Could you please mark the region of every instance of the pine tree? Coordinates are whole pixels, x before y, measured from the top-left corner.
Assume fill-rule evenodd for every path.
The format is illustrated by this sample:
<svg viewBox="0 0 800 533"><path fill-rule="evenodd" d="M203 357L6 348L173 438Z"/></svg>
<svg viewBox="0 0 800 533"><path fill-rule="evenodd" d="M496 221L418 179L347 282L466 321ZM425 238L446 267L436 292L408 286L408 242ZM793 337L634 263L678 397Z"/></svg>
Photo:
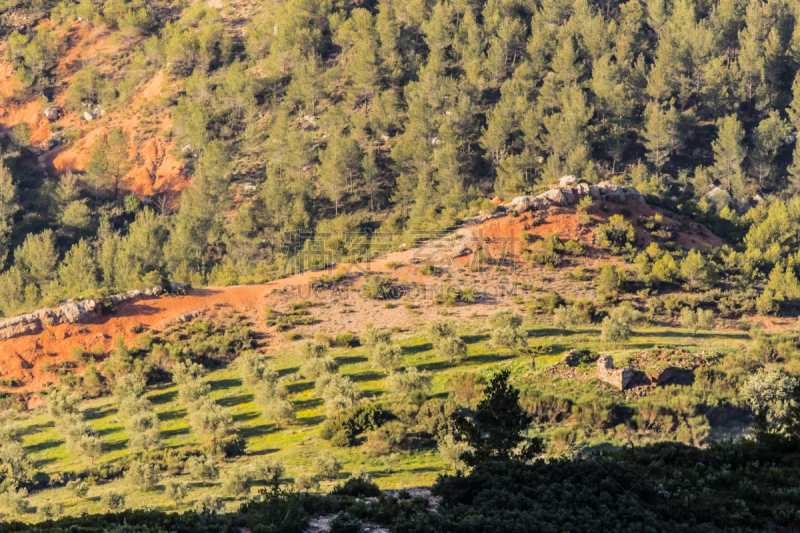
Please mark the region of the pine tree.
<svg viewBox="0 0 800 533"><path fill-rule="evenodd" d="M513 459L520 460L528 460L543 450L542 439L535 438L524 444L526 440L524 434L533 420L519 405L519 390L509 384L510 371L501 370L490 381L484 392L484 399L479 403L475 412L475 423L462 416L457 420L457 426L472 449L464 453L460 458L469 466L492 460L500 461Z"/></svg>
<svg viewBox="0 0 800 533"><path fill-rule="evenodd" d="M645 145L648 151L647 158L655 167L658 175L668 161L678 138L677 131L678 116L675 108L671 107L667 110L662 109L656 102L650 102L645 111L646 122L644 135L646 140Z"/></svg>
<svg viewBox="0 0 800 533"><path fill-rule="evenodd" d="M9 249L9 240L13 226L13 216L19 209L17 202L17 190L11 173L0 157L0 271L2 271Z"/></svg>
<svg viewBox="0 0 800 533"><path fill-rule="evenodd" d="M714 169L716 177L725 184L729 191L735 186L735 182L742 172L741 166L746 156L746 151L742 144L744 137L744 130L741 123L736 115L727 115L717 121L718 134L716 139L712 144L715 160Z"/></svg>
<svg viewBox="0 0 800 533"><path fill-rule="evenodd" d="M101 187L112 187L115 201L118 197L119 190L127 185L126 175L130 167L129 158L128 138L123 132L121 128L113 128L108 135L104 136L97 140L92 148L89 161L86 166L86 173L96 192Z"/></svg>
<svg viewBox="0 0 800 533"><path fill-rule="evenodd" d="M769 116L760 122L753 135L754 141L754 149L752 153L753 170L759 181L759 187L763 187L766 179L772 174L773 170L772 164L779 149L784 144L784 139L790 130L790 126L780 115L776 110L770 112Z"/></svg>

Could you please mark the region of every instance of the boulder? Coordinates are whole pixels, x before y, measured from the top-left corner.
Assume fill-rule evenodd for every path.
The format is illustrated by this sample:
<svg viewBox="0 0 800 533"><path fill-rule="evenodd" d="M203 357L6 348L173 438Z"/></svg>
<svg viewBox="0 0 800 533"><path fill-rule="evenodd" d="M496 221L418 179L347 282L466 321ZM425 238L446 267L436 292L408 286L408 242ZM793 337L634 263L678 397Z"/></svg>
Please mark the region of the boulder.
<svg viewBox="0 0 800 533"><path fill-rule="evenodd" d="M554 205L563 206L568 205L564 194L561 189L552 189L538 196L545 200Z"/></svg>
<svg viewBox="0 0 800 533"><path fill-rule="evenodd" d="M58 108L54 107L47 107L43 110L43 114L47 120L51 122L55 121L59 119L60 115Z"/></svg>
<svg viewBox="0 0 800 533"><path fill-rule="evenodd" d="M611 202L623 204L627 202L627 197L625 193L620 189L610 192L605 195L606 200Z"/></svg>
<svg viewBox="0 0 800 533"><path fill-rule="evenodd" d="M578 184L578 180L575 176L571 175L567 175L559 179L557 183L557 187L562 188L574 186Z"/></svg>
<svg viewBox="0 0 800 533"><path fill-rule="evenodd" d="M576 203L578 198L576 194L573 193L573 189L569 187L561 188L561 191L564 197L565 201L567 205L571 205Z"/></svg>
<svg viewBox="0 0 800 533"><path fill-rule="evenodd" d="M86 121L91 121L95 119L95 115L87 111L85 111L83 116Z"/></svg>
<svg viewBox="0 0 800 533"><path fill-rule="evenodd" d="M530 196L520 196L515 198L507 204L508 209L512 210L519 214L528 211L531 207L534 197Z"/></svg>

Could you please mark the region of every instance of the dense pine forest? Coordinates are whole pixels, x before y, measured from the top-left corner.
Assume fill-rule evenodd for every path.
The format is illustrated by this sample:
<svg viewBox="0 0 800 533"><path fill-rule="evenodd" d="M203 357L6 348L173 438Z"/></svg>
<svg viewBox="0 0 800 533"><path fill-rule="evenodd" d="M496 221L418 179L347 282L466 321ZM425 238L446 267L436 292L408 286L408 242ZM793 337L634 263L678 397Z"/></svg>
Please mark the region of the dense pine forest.
<svg viewBox="0 0 800 533"><path fill-rule="evenodd" d="M403 243L415 229L447 229L498 194L503 200L540 191L566 173L590 184L609 179L633 188L686 217L710 223L732 246L709 259L747 288L784 275L793 281L772 283L776 303L800 296L794 272L797 248L800 106L800 30L797 4L787 1L604 1L356 3L315 1L264 2L237 19L235 6L188 2L5 0L0 25L13 91L5 102L63 102L64 111L78 113L124 109L142 83L161 70L168 76L170 91L147 111L170 118L172 126L164 135L192 181L179 197L138 199L125 193L135 140L113 127L91 147L84 169L52 181L37 166L24 122L4 132L0 186L2 201L0 307L7 316L67 297L147 286L164 277L205 286L271 279L282 274L286 258L315 235L338 260L363 253L368 243L343 239L345 234L379 227ZM115 47L91 60L58 64L74 31L107 31ZM61 134L66 141L76 134L67 127ZM287 248L285 234L298 235ZM251 193L236 196L244 185Z"/></svg>

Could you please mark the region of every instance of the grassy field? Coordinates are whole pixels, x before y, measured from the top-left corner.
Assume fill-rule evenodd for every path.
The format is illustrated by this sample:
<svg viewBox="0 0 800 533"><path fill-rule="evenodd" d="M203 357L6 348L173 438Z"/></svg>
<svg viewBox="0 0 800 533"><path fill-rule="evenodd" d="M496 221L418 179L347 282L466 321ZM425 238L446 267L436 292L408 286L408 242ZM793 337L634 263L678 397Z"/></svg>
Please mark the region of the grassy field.
<svg viewBox="0 0 800 533"><path fill-rule="evenodd" d="M255 457L268 456L282 462L290 478L300 473L313 474L312 461L321 449L330 449L343 465L342 480L359 467L365 468L381 488L397 488L432 484L438 475L447 471L435 449L401 452L399 465L391 472L380 458L361 448L331 448L328 442L317 436L319 425L326 419L323 401L315 395L313 381L301 381L290 384L290 398L297 412L297 421L290 426L280 427L262 417L252 391L243 386L236 369L232 366L211 372L205 379L212 387L212 397L230 411L238 425L239 434L247 440L247 454L221 463L222 475L228 469L250 463ZM552 378L545 370L571 348L598 347L599 329L583 328L566 333L543 326L527 324L530 342L544 347L543 354L536 361L537 372L527 378L530 360L491 347L485 321L472 321L461 325L460 331L469 348L469 356L453 367L438 357L431 344L420 330L394 335L405 354L404 364L433 373L432 396L445 398L449 395L448 380L452 373L466 370L482 372L501 367L511 370L515 384L521 388L538 383L549 383L554 387L580 389L602 389L624 401L622 393L614 392L594 379L572 382ZM618 359L655 347L713 352L725 355L741 349L752 342L746 333L727 331L697 334L675 329L642 329L629 343L611 352ZM26 434L24 445L36 467L52 476L71 471L83 471L91 465L68 453L45 407L41 407L22 414ZM107 490L126 491L128 507L172 509L179 508L163 494L163 485L172 478L164 473L158 490L147 492L127 491L122 478L92 486L87 499L77 500L63 487L47 489L30 494L29 503L35 506L47 502L62 502L68 514L105 511L100 502L100 495ZM166 448L199 447L200 443L191 430L185 408L177 402L177 385L165 384L149 389L148 396L161 420L161 434ZM111 397L104 397L83 402L82 409L104 442L104 454L99 463L122 462L136 454L125 447L128 437ZM383 372L370 367L366 348L331 349L343 373L357 383L367 398L389 398ZM188 508L205 492L224 498L230 507L239 503L221 493L220 482L206 486L191 482L189 495L179 507ZM282 374L298 371L300 364L299 356L291 349L270 354L269 361ZM612 428L582 433L585 446L621 443ZM322 490L329 490L336 481L323 481ZM188 482L188 475L174 476ZM727 428L717 428L723 437Z"/></svg>

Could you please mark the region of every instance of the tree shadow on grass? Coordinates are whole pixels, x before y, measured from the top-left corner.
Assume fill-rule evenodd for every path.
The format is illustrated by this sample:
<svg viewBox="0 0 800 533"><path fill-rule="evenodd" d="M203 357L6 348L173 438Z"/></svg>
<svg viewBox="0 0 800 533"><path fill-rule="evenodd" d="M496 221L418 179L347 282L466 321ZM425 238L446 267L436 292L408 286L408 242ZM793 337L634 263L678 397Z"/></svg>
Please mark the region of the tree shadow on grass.
<svg viewBox="0 0 800 533"><path fill-rule="evenodd" d="M242 384L241 379L229 378L227 379L222 379L210 381L208 382L211 387L212 391L227 389L241 386Z"/></svg>
<svg viewBox="0 0 800 533"><path fill-rule="evenodd" d="M279 429L274 424L262 424L255 426L249 426L241 428L238 432L238 435L246 439L265 436L266 435L277 432Z"/></svg>
<svg viewBox="0 0 800 533"><path fill-rule="evenodd" d="M176 420L185 418L187 414L187 410L184 408L179 408L158 413L157 414L159 421L163 422L165 421Z"/></svg>
<svg viewBox="0 0 800 533"><path fill-rule="evenodd" d="M387 376L382 373L374 371L365 371L361 372L352 374L346 374L350 379L355 382L370 381L374 381L382 379Z"/></svg>
<svg viewBox="0 0 800 533"><path fill-rule="evenodd" d="M417 369L423 371L421 370L428 371L438 371L446 369L452 367L449 363L445 361L438 361L434 362L426 363L416 365Z"/></svg>
<svg viewBox="0 0 800 533"><path fill-rule="evenodd" d="M301 411L315 409L323 404L323 400L320 398L309 398L311 399L297 400L293 401L292 403L296 411Z"/></svg>
<svg viewBox="0 0 800 533"><path fill-rule="evenodd" d="M184 427L182 428L178 428L167 430L161 431L161 435L162 439L168 439L175 436L184 435L190 434L190 427Z"/></svg>
<svg viewBox="0 0 800 533"><path fill-rule="evenodd" d="M693 335L690 331L675 330L673 331L660 331L656 332L650 331L640 331L637 335L641 337L656 337L681 338L721 339L740 340L746 340L750 339L749 334L745 332L739 333L707 332L699 332Z"/></svg>
<svg viewBox="0 0 800 533"><path fill-rule="evenodd" d="M106 406L95 407L89 408L84 411L84 416L86 420L95 420L104 418L118 412L116 408L105 405Z"/></svg>
<svg viewBox="0 0 800 533"><path fill-rule="evenodd" d="M33 424L22 429L23 435L28 435L40 433L48 429L55 427L55 421L48 421L40 424Z"/></svg>
<svg viewBox="0 0 800 533"><path fill-rule="evenodd" d="M103 452L110 452L119 451L126 448L129 440L127 439L116 440L118 441L104 442L103 445Z"/></svg>
<svg viewBox="0 0 800 533"><path fill-rule="evenodd" d="M254 420L260 416L260 413L256 411L249 411L245 413L241 413L233 415L233 420L236 422L246 422L250 420Z"/></svg>
<svg viewBox="0 0 800 533"><path fill-rule="evenodd" d="M296 383L286 386L291 394L298 394L314 388L314 383L309 381Z"/></svg>
<svg viewBox="0 0 800 533"><path fill-rule="evenodd" d="M460 337L466 344L472 344L488 340L491 336L487 334L474 334L472 335L466 335Z"/></svg>
<svg viewBox="0 0 800 533"><path fill-rule="evenodd" d="M299 367L291 367L287 368L281 369L277 371L279 377L283 377L284 376L299 371Z"/></svg>
<svg viewBox="0 0 800 533"><path fill-rule="evenodd" d="M122 427L111 427L107 428L104 428L96 431L98 436L102 437L116 433L118 433L122 431Z"/></svg>
<svg viewBox="0 0 800 533"><path fill-rule="evenodd" d="M323 415L315 415L315 416L300 418L297 419L296 424L304 426L314 426L320 424L327 418Z"/></svg>
<svg viewBox="0 0 800 533"><path fill-rule="evenodd" d="M63 444L63 441L52 440L48 440L36 444L24 447L25 453L35 453L43 451L49 449L57 447Z"/></svg>
<svg viewBox="0 0 800 533"><path fill-rule="evenodd" d="M220 405L224 407L232 407L252 402L254 398L254 394L244 394L235 396L217 399L216 402Z"/></svg>
<svg viewBox="0 0 800 533"><path fill-rule="evenodd" d="M178 394L177 390L165 392L153 395L149 397L150 402L155 405L158 405L172 402L176 398Z"/></svg>
<svg viewBox="0 0 800 533"><path fill-rule="evenodd" d="M498 362L504 361L516 358L516 356L512 354L505 354L491 353L489 354L484 354L469 356L464 359L464 362L471 364L482 364Z"/></svg>
<svg viewBox="0 0 800 533"><path fill-rule="evenodd" d="M410 346L403 346L402 348L404 355L412 355L432 350L434 347L432 343L428 342L429 343L424 343L416 345Z"/></svg>
<svg viewBox="0 0 800 533"><path fill-rule="evenodd" d="M33 462L34 468L38 470L41 469L46 466L57 461L57 459L53 457L46 457L48 458L43 458L35 461Z"/></svg>
<svg viewBox="0 0 800 533"><path fill-rule="evenodd" d="M337 363L341 366L352 364L356 364L361 363L368 361L368 358L364 356L344 356L342 357L336 357L335 359Z"/></svg>

